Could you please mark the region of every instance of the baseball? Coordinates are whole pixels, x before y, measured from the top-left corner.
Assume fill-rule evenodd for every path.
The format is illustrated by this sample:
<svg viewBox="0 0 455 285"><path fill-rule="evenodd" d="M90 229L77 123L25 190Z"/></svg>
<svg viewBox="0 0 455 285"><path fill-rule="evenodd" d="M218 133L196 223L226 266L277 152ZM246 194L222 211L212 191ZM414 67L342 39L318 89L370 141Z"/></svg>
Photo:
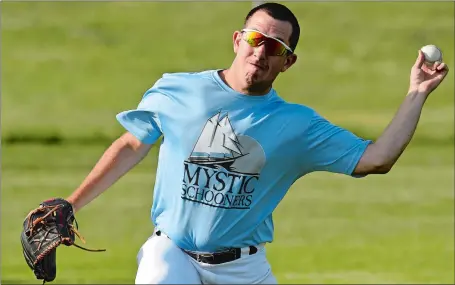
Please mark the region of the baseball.
<svg viewBox="0 0 455 285"><path fill-rule="evenodd" d="M440 49L434 45L427 45L423 47L422 46L421 51L424 53L425 59L426 62L432 64L437 61L440 62L442 61L442 53Z"/></svg>

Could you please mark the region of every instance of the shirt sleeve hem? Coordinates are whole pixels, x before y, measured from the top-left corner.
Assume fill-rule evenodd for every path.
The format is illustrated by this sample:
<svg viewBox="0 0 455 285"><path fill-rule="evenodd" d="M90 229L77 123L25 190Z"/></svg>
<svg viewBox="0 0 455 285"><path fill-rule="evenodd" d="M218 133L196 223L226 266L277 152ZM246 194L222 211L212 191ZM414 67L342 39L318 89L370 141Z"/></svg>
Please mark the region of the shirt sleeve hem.
<svg viewBox="0 0 455 285"><path fill-rule="evenodd" d="M161 135L161 132L157 125L153 121L149 124L147 129L138 128L135 122L138 119L134 117L135 112L144 112L146 111L134 110L129 111L125 111L120 113L116 115L116 118L121 125L130 133L143 143L148 144L152 144L156 142Z"/></svg>
<svg viewBox="0 0 455 285"><path fill-rule="evenodd" d="M363 155L366 149L373 141L371 140L365 140L359 147L359 149L356 156L352 159L352 162L347 172L348 174L354 178L362 178L368 176L365 174L355 174L353 173Z"/></svg>

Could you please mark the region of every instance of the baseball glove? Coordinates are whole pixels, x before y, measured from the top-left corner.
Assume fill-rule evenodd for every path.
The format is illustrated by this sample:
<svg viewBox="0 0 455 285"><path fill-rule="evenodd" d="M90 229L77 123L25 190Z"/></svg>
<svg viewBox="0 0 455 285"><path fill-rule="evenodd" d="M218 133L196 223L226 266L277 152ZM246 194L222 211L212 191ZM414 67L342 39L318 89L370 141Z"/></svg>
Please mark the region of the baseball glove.
<svg viewBox="0 0 455 285"><path fill-rule="evenodd" d="M27 264L33 271L37 279L42 279L43 283L53 281L56 275L56 251L58 246L62 244L69 246L73 245L79 248L89 251L106 251L102 249L93 250L82 247L74 243L76 234L85 244L84 238L77 231L78 226L73 211L72 205L67 201L61 198L57 198L47 200L41 203L39 207L31 211L26 217L23 223L23 229L21 233L21 242L25 259ZM72 223L76 222L76 228Z"/></svg>

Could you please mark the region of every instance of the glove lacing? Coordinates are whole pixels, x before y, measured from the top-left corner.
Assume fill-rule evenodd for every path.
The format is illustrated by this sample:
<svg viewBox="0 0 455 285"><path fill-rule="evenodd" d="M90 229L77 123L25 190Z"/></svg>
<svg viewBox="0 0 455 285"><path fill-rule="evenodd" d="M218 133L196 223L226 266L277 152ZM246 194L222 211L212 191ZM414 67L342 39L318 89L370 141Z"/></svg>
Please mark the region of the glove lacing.
<svg viewBox="0 0 455 285"><path fill-rule="evenodd" d="M29 215L28 221L27 224L27 228L30 228L30 235L32 235L33 230L34 230L39 223L43 223L44 219L55 212L55 211L64 206L58 205L56 206L43 206L39 208L32 211ZM68 225L71 233L74 233L84 244L86 243L85 239L78 231L78 224L76 219L74 216L74 220L76 224L75 228L74 225L70 224ZM31 227L30 227L30 223L32 218L32 215L39 211L43 211L45 209L49 209L47 208L52 208L47 214L43 216L38 218L33 222ZM97 252L106 251L106 249L89 249L78 245L73 242L72 245L73 245L81 249L92 252Z"/></svg>
<svg viewBox="0 0 455 285"><path fill-rule="evenodd" d="M76 222L76 227L74 227L71 223L70 227L70 231L78 236L81 241L85 244L86 243L85 239L78 231L78 224L76 218L74 218L75 224ZM91 249L85 248L74 243L71 245L73 245L81 249L92 252L99 252L106 251L106 249Z"/></svg>
<svg viewBox="0 0 455 285"><path fill-rule="evenodd" d="M27 223L27 228L29 228L29 236L31 236L34 230L40 223L45 224L44 220L50 215L55 213L55 211L64 206L60 205L55 206L42 206L38 208L31 211L28 216ZM85 244L85 239L78 231L78 224L76 219L74 216L74 220L76 224L76 228L73 224L68 224L70 232L73 233ZM70 245L73 245L77 247L86 251L95 252L99 252L106 251L106 249L89 249L78 245L72 242L70 238L62 238L62 241L66 240L70 241ZM44 211L44 210L51 208L51 210L43 216L36 219L35 221L31 222L33 214ZM51 246L48 251L45 252L40 255L44 256L55 247ZM49 229L43 239L44 241L46 237L50 233ZM41 241L37 249L39 250L42 244ZM43 278L43 285L44 285L46 281ZM62 242L56 242L55 246L56 245ZM39 257L35 263L41 259Z"/></svg>

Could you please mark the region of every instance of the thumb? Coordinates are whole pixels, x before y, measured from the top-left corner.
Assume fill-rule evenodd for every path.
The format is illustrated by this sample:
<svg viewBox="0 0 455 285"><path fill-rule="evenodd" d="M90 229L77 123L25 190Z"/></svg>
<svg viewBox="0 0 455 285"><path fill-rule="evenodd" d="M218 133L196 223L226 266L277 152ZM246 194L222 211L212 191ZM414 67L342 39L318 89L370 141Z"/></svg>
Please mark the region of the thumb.
<svg viewBox="0 0 455 285"><path fill-rule="evenodd" d="M419 68L419 70L422 66L424 62L425 61L423 52L420 49L418 52L418 56L414 65L414 67Z"/></svg>

